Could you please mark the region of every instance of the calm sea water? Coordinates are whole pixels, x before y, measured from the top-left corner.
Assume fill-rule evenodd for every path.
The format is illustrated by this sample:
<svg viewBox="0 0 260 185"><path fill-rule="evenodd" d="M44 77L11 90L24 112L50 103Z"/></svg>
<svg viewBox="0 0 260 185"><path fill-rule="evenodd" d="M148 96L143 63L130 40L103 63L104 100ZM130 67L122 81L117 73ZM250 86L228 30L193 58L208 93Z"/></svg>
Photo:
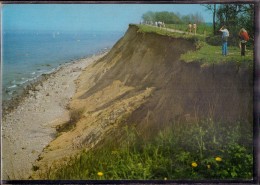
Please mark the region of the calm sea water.
<svg viewBox="0 0 260 185"><path fill-rule="evenodd" d="M95 32L73 33L51 32L23 31L16 32L3 33L3 51L2 89L3 100L7 100L18 93L24 86L24 85L43 74L49 73L54 70L60 65L70 61L90 56L91 55L110 48L114 45L119 38L123 36L123 32Z"/></svg>

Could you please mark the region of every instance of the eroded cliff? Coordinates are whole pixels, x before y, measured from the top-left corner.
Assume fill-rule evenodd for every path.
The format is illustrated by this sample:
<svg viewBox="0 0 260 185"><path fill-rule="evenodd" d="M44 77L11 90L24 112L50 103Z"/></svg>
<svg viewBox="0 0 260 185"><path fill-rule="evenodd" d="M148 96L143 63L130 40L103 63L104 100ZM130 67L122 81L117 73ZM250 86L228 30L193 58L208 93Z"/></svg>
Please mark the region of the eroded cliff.
<svg viewBox="0 0 260 185"><path fill-rule="evenodd" d="M34 178L38 178L37 173L45 169L54 162L60 163L61 159L68 157L77 153L83 149L88 150L93 147L103 139L114 133L119 132L122 125L127 124L135 124L142 134L147 137L170 124L177 121L191 121L197 119L209 118L220 121L223 120L227 122L244 121L249 122L252 118L252 93L253 74L247 67L232 63L209 65L204 66L200 63L195 61L190 63L186 63L180 60L180 55L190 50L195 50L195 43L186 39L164 36L153 33L145 33L139 32L137 26L131 25L123 38L120 39L106 56L86 68L80 77L77 81L77 91L71 102L70 107L71 110L81 111L80 117L75 124L74 128L68 132L64 132L52 142L49 145L42 153L35 165L38 169L34 175Z"/></svg>

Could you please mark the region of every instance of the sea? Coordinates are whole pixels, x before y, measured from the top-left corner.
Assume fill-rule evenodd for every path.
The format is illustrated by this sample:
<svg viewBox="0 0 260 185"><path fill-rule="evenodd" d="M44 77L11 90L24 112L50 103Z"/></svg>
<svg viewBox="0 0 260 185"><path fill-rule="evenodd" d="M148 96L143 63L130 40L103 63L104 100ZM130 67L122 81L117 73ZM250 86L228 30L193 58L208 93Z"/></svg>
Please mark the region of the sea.
<svg viewBox="0 0 260 185"><path fill-rule="evenodd" d="M26 31L10 31L2 33L2 70L1 68L2 75L2 100L7 102L15 96L22 92L26 85L27 85L44 74L48 74L54 71L63 64L91 56L95 54L109 49L123 36L124 32L116 31L101 31L73 32L51 31Z"/></svg>

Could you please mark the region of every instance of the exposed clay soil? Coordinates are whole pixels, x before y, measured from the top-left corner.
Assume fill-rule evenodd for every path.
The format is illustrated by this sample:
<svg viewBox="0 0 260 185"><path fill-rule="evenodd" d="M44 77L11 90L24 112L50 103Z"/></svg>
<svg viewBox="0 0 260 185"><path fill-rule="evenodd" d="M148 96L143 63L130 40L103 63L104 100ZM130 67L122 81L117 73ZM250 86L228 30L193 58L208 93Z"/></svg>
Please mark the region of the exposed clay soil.
<svg viewBox="0 0 260 185"><path fill-rule="evenodd" d="M180 55L190 50L196 50L193 42L179 38L172 38L151 33L138 33L138 28L135 26L130 26L124 37L116 44L108 54L98 61L89 66L80 76L77 81L77 91L70 104L70 110L84 110L80 120L76 123L76 127L69 132L65 132L49 144L35 164L39 169L33 174L32 178L35 179L43 178L42 174L52 165L58 165L66 162L66 158L76 154L82 150L89 150L106 137L117 131L124 124L135 124L145 137L149 137L154 133L170 124L174 121L179 121L183 119L187 121L191 121L198 118L210 117L215 120L220 120L228 122L245 120L248 122L252 120L252 88L253 76L252 71L245 66L230 62L225 64L207 65L202 66L199 62L186 63L180 60Z"/></svg>

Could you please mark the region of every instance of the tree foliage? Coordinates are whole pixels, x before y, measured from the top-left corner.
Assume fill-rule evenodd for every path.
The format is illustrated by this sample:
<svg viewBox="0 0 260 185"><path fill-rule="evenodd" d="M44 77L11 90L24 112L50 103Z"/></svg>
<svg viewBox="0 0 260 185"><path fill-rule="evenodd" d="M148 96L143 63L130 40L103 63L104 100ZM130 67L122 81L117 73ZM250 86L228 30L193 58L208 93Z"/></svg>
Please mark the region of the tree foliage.
<svg viewBox="0 0 260 185"><path fill-rule="evenodd" d="M254 27L254 6L251 4L224 4L219 6L217 13L218 24L219 26L224 25L226 25L233 34L236 35L239 31L241 28L245 28L253 38L254 34L254 31L253 33Z"/></svg>
<svg viewBox="0 0 260 185"><path fill-rule="evenodd" d="M208 5L203 5L206 9L207 10L212 11L213 21L213 27L214 25L218 28L217 29L224 25L226 25L231 34L232 37L236 37L238 33L241 28L245 28L247 30L251 37L254 37L254 5L252 4L223 4L219 5L213 4L206 4Z"/></svg>
<svg viewBox="0 0 260 185"><path fill-rule="evenodd" d="M191 23L197 23L197 24L205 22L201 14L199 13L192 14L186 15L183 16L178 13L164 11L160 12L153 12L149 11L145 13L144 13L142 17L143 21L146 22L151 22L161 21L165 23L166 24L177 24L186 23L184 24Z"/></svg>
<svg viewBox="0 0 260 185"><path fill-rule="evenodd" d="M202 4L202 6L203 6L208 10L212 12L212 16L213 20L212 18L213 28L213 34L216 34L216 4Z"/></svg>

